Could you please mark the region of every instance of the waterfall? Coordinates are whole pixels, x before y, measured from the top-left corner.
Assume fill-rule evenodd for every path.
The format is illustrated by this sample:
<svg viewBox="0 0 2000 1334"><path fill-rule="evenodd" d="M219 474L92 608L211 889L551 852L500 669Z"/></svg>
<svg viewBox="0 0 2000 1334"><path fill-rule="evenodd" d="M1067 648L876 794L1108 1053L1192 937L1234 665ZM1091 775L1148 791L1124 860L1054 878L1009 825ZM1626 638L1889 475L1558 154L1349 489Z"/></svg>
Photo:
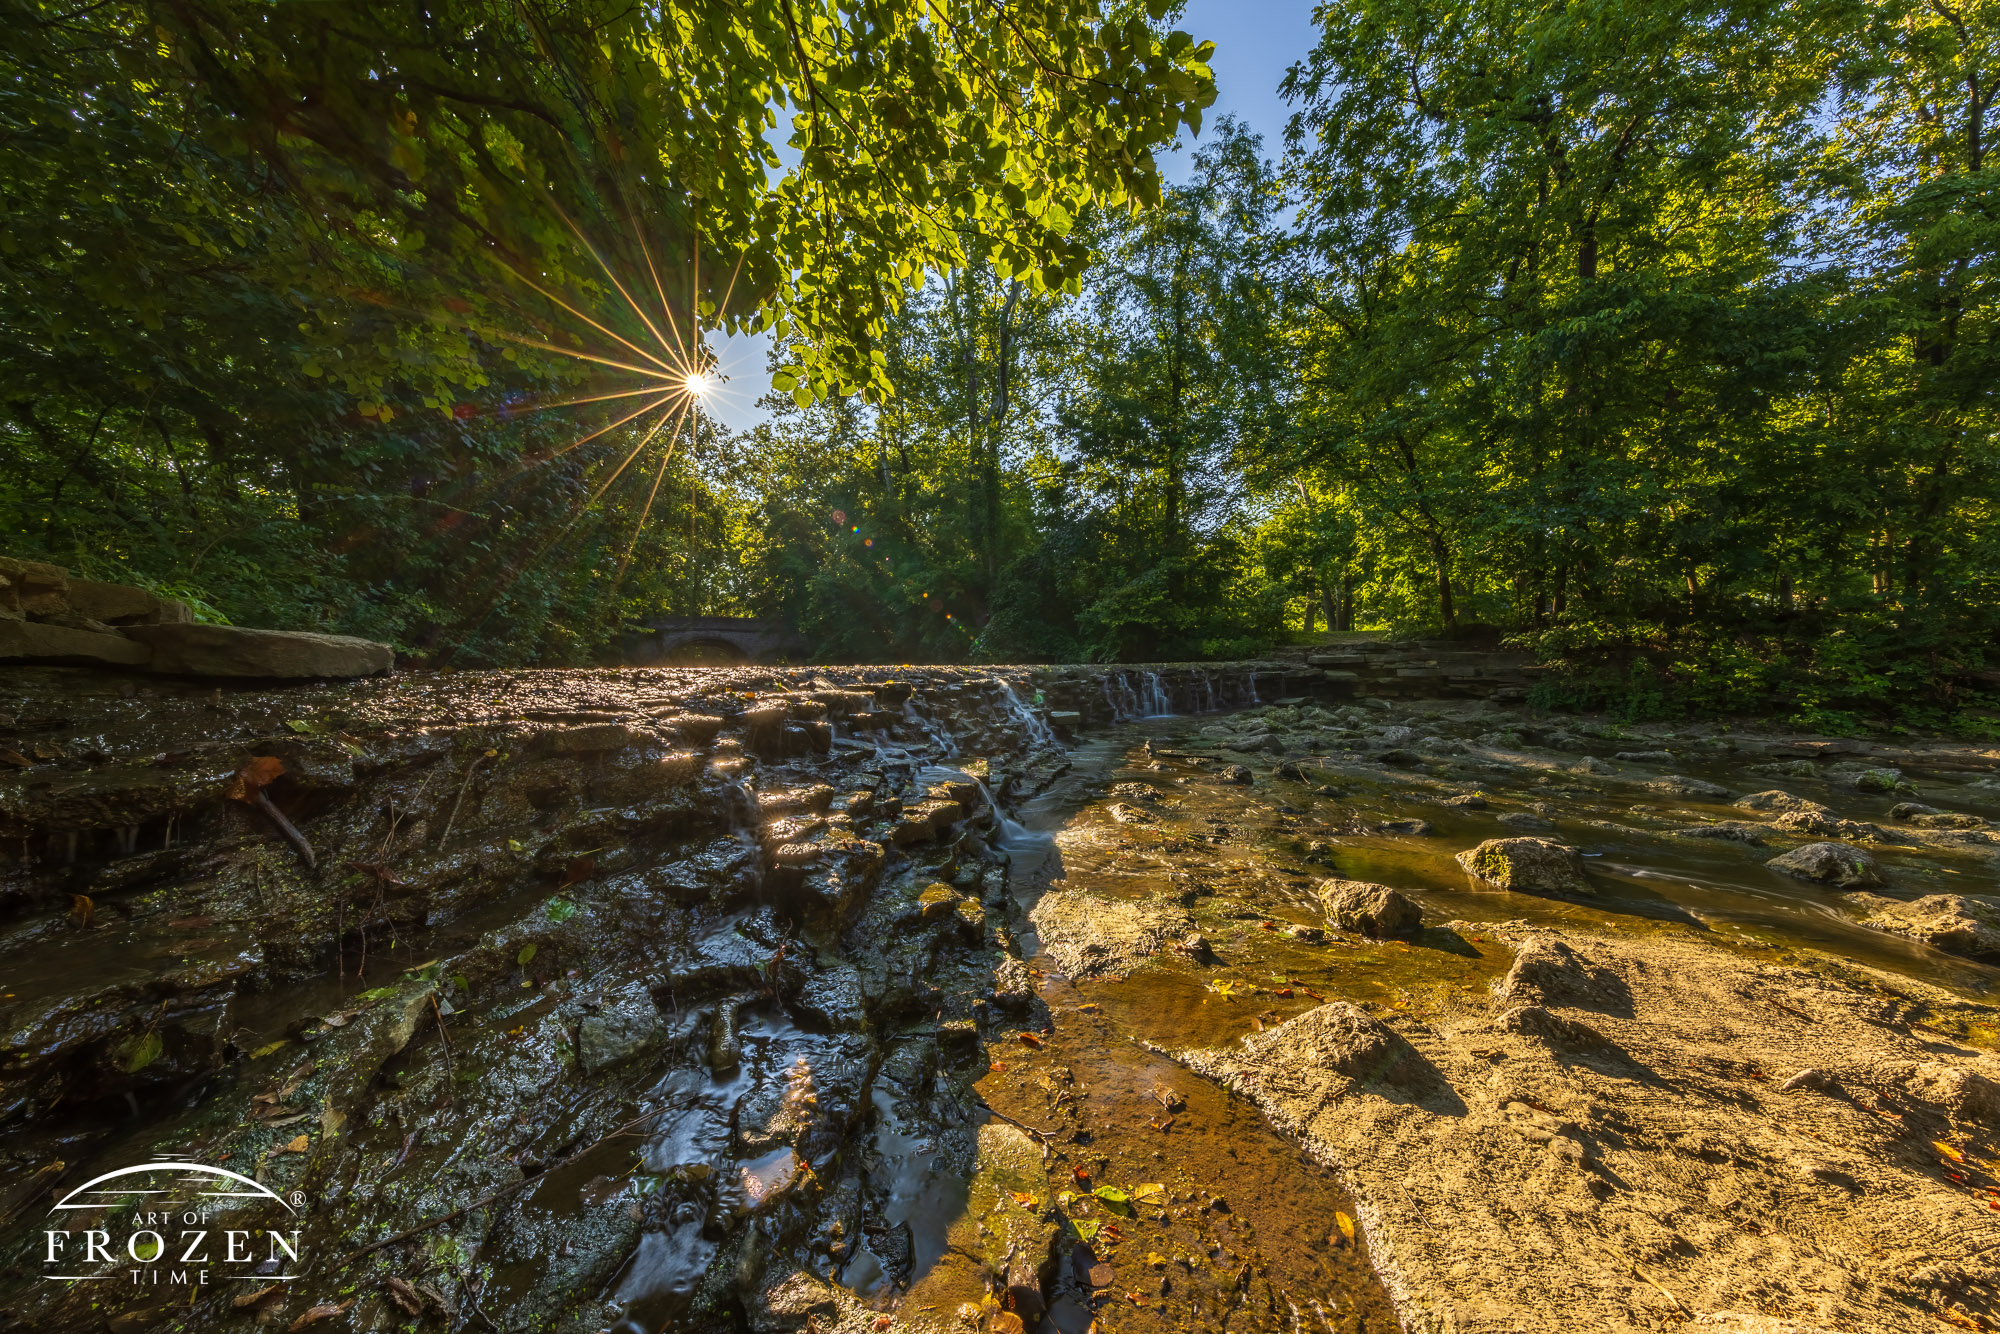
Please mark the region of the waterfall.
<svg viewBox="0 0 2000 1334"><path fill-rule="evenodd" d="M1004 851L1030 844L1048 844L1051 840L1048 835L1035 835L1006 813L994 798L985 781L977 775L967 775L978 787L983 799L994 815L1000 834L999 845Z"/></svg>
<svg viewBox="0 0 2000 1334"><path fill-rule="evenodd" d="M1035 713L1008 682L1000 680L999 684L1002 698L1010 715L1023 726L1031 747L1051 746L1060 744L1051 725L1043 718Z"/></svg>
<svg viewBox="0 0 2000 1334"><path fill-rule="evenodd" d="M1143 717L1165 717L1173 715L1172 701L1156 672L1148 670L1144 672L1146 688L1143 706Z"/></svg>
<svg viewBox="0 0 2000 1334"><path fill-rule="evenodd" d="M1193 702L1197 712L1216 712L1218 707L1213 679L1206 670L1195 672L1199 685L1199 690L1194 692Z"/></svg>

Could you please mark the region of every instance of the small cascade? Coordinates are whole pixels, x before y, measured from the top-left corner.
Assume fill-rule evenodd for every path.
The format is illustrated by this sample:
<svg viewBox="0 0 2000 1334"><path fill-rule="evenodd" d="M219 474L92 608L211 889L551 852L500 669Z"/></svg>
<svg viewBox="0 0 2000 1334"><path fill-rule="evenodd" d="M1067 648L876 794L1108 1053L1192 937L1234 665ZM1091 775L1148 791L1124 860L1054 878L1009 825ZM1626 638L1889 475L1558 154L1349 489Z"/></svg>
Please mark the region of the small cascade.
<svg viewBox="0 0 2000 1334"><path fill-rule="evenodd" d="M1152 718L1172 716L1174 712L1171 698L1165 689L1158 674L1150 670L1144 672L1145 689L1142 696L1142 716Z"/></svg>
<svg viewBox="0 0 2000 1334"><path fill-rule="evenodd" d="M764 863L761 837L763 820L759 799L743 778L733 778L724 782L730 833L745 846L748 853L742 873L746 882L746 887L753 896L761 897L764 881Z"/></svg>
<svg viewBox="0 0 2000 1334"><path fill-rule="evenodd" d="M906 720L921 732L931 744L937 747L944 758L956 758L960 752L955 738L949 729L925 717L916 707L913 700L905 700L903 707L903 714Z"/></svg>
<svg viewBox="0 0 2000 1334"><path fill-rule="evenodd" d="M1127 672L1106 672L1103 679L1103 691L1114 721L1127 721L1147 716L1146 707Z"/></svg>
<svg viewBox="0 0 2000 1334"><path fill-rule="evenodd" d="M1060 744L1052 726L1023 700L1010 683L1000 679L999 686L1002 699L1010 715L1023 726L1031 747L1051 746Z"/></svg>
<svg viewBox="0 0 2000 1334"><path fill-rule="evenodd" d="M993 812L1000 835L999 844L1002 849L1011 852L1027 846L1046 846L1052 842L1052 835L1032 832L1008 814L1005 808L999 804L983 779L974 774L968 775L977 786L989 809Z"/></svg>

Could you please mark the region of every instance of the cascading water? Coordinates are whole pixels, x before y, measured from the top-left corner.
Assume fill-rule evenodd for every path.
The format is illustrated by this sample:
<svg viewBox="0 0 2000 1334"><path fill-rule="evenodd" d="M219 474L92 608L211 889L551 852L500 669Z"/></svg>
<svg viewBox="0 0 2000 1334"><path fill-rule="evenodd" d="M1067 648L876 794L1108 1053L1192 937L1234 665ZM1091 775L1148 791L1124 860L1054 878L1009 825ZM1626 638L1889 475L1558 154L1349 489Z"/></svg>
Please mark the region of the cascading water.
<svg viewBox="0 0 2000 1334"><path fill-rule="evenodd" d="M1142 705L1143 716L1152 718L1172 716L1174 712L1171 698L1165 689L1158 674L1147 670L1144 674L1145 686Z"/></svg>
<svg viewBox="0 0 2000 1334"><path fill-rule="evenodd" d="M1105 674L1103 687L1106 701L1115 721L1129 721L1147 715L1146 705L1133 685L1128 674L1121 671Z"/></svg>
<svg viewBox="0 0 2000 1334"><path fill-rule="evenodd" d="M1010 683L1000 679L999 687L1002 699L1011 716L1020 722L1026 732L1031 747L1051 746L1060 744L1052 726L1032 709L1019 695Z"/></svg>
<svg viewBox="0 0 2000 1334"><path fill-rule="evenodd" d="M941 754L946 758L956 758L959 752L955 737L948 729L927 718L917 709L913 700L905 700L902 711L906 721L922 732L931 743L939 748Z"/></svg>

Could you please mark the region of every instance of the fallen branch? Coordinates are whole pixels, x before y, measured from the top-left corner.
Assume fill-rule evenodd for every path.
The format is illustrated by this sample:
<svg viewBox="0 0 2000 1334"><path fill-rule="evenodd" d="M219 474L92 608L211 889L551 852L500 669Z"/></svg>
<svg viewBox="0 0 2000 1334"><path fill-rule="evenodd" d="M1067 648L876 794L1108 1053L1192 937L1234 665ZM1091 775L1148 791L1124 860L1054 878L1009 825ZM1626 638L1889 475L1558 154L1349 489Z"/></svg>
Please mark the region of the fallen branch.
<svg viewBox="0 0 2000 1334"><path fill-rule="evenodd" d="M438 846L441 850L446 846L451 830L462 807L463 801L478 765L493 753L489 751L479 756L475 757L469 766L444 830L438 841Z"/></svg>
<svg viewBox="0 0 2000 1334"><path fill-rule="evenodd" d="M312 845L284 815L264 793L264 788L251 788L250 798L266 816L270 816L270 821L294 848L298 848L298 854L306 863L306 870L317 870L321 860L312 854Z"/></svg>
<svg viewBox="0 0 2000 1334"><path fill-rule="evenodd" d="M992 1116L1049 1141L1053 1141L1056 1132L1042 1130L1019 1120L995 1109L982 1099L974 1098L978 1106Z"/></svg>

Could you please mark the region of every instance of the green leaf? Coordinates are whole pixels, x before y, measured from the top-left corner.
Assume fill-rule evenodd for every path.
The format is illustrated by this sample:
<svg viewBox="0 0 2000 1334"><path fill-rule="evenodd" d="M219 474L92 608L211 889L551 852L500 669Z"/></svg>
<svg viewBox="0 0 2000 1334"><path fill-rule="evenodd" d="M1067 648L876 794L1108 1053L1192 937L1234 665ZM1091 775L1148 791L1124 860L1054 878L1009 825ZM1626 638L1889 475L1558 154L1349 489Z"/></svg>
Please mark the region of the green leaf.
<svg viewBox="0 0 2000 1334"><path fill-rule="evenodd" d="M159 1032L149 1031L132 1038L118 1048L114 1056L114 1063L117 1069L127 1074L134 1074L148 1067L160 1057L164 1050L164 1042Z"/></svg>
<svg viewBox="0 0 2000 1334"><path fill-rule="evenodd" d="M1099 1185L1091 1192L1108 1211L1123 1217L1129 1217L1134 1215L1129 1195L1126 1191L1111 1186Z"/></svg>

